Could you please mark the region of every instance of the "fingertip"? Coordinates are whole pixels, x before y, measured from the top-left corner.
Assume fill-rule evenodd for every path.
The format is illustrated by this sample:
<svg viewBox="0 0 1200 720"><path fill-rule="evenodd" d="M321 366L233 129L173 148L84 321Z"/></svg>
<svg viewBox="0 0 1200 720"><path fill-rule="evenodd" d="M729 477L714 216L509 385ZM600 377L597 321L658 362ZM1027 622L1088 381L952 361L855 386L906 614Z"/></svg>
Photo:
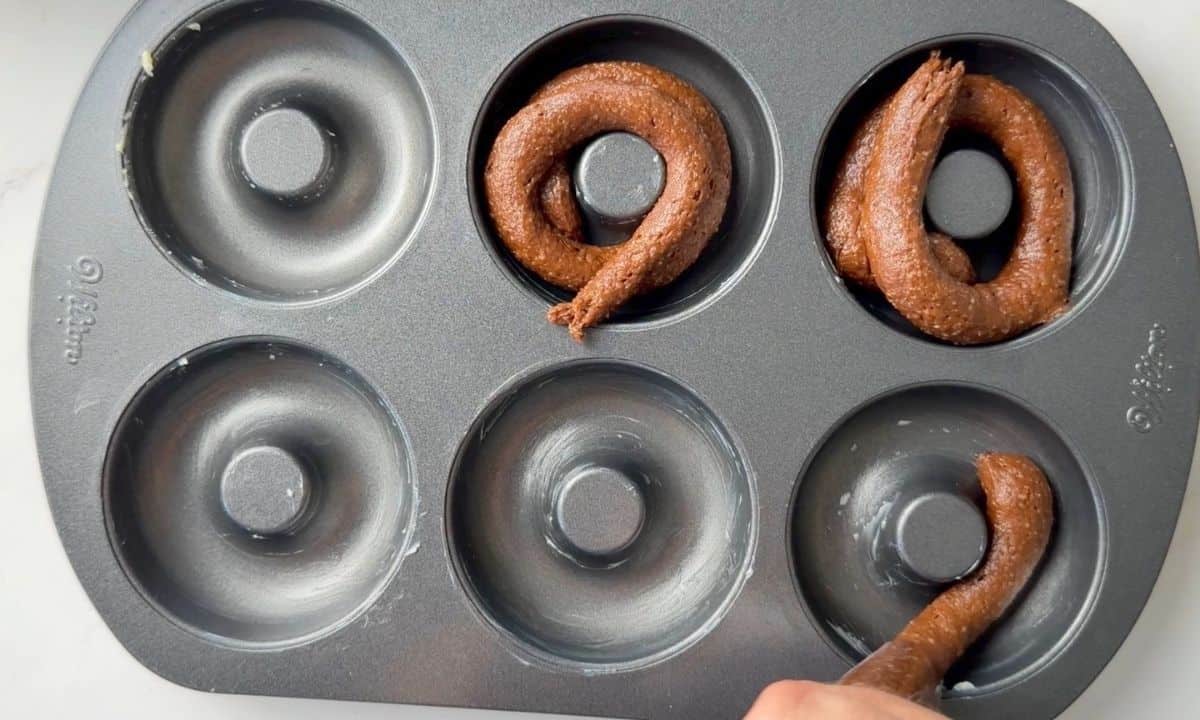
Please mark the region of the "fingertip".
<svg viewBox="0 0 1200 720"><path fill-rule="evenodd" d="M772 683L763 689L747 714L744 720L779 720L791 717L799 717L804 708L812 704L818 694L826 688L819 683L806 680L780 680Z"/></svg>

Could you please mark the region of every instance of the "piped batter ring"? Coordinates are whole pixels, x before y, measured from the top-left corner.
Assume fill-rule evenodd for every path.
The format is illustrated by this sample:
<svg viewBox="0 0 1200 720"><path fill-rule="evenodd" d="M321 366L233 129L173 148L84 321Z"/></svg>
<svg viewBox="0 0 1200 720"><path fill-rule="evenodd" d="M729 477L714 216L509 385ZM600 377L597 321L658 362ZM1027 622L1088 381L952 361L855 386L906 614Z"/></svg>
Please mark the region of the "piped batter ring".
<svg viewBox="0 0 1200 720"><path fill-rule="evenodd" d="M657 68L636 62L600 62L573 68L552 79L501 129L489 156L484 181L489 211L501 240L522 265L553 285L579 291L574 299L549 309L549 321L568 326L576 341L632 296L670 283L695 261L720 224L730 191L731 157L725 130L711 104L684 80ZM607 131L626 131L641 136L663 156L669 172L660 198L627 243L603 248L585 243L579 211L574 202L566 154L579 143Z"/></svg>
<svg viewBox="0 0 1200 720"><path fill-rule="evenodd" d="M1033 103L1016 89L987 75L966 75L963 63L952 63L935 52L893 96L873 111L854 136L836 177L826 216L826 242L838 271L860 285L879 288L890 302L911 323L929 335L954 344L980 344L1006 339L1055 317L1067 306L1074 225L1074 192L1068 160L1053 126ZM968 256L945 235L927 233L921 216L925 189L942 140L949 127L962 127L992 138L1016 174L1021 217L1013 252L997 278L976 285Z"/></svg>

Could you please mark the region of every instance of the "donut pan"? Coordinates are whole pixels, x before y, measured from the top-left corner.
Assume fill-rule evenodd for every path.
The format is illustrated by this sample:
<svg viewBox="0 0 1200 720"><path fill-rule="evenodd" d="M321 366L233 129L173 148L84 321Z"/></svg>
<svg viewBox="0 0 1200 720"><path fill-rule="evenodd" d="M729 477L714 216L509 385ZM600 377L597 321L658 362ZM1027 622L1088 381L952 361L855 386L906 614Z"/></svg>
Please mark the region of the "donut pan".
<svg viewBox="0 0 1200 720"><path fill-rule="evenodd" d="M146 667L179 684L210 691L528 710L619 717L737 717L766 683L783 678L833 679L894 632L948 580L972 570L988 538L970 460L981 450L1027 453L1044 469L1055 491L1056 525L1046 559L1015 607L948 675L943 710L959 718L1054 717L1100 672L1134 623L1160 570L1186 485L1200 398L1197 241L1183 175L1166 127L1136 70L1101 26L1066 3L1019 2L575 3L148 1L133 10L105 48L82 94L61 148L41 227L31 302L31 385L41 464L54 519L79 579L114 634ZM1077 211L1071 309L1049 325L996 345L958 349L923 338L876 297L854 291L835 276L817 228L829 181L855 122L934 48L1019 87L1040 105L1061 134L1075 179ZM602 58L643 60L679 74L707 96L723 117L733 154L733 189L721 230L697 263L672 285L633 302L578 344L543 316L563 294L526 273L498 242L483 203L482 168L499 126L559 70ZM1004 262L1016 212L993 148L952 134L935 174L928 205L932 221L983 236L967 245L982 273ZM619 135L582 149L574 170L588 220L609 243L661 181L663 168L646 144Z"/></svg>

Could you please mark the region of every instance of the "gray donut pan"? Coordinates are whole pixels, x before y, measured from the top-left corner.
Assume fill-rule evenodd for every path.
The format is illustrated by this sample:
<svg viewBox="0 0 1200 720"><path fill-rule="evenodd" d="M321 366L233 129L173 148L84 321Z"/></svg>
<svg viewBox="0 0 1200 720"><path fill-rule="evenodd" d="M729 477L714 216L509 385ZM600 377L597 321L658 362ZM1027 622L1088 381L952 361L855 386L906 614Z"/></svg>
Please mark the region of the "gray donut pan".
<svg viewBox="0 0 1200 720"><path fill-rule="evenodd" d="M1186 483L1200 398L1196 236L1182 171L1162 118L1133 66L1099 24L1066 3L944 1L882 6L871 2L757 3L752 10L720 3L392 3L364 0L341 3L396 47L426 94L435 144L428 207L397 256L348 290L307 302L284 303L238 295L182 272L149 238L128 196L117 144L142 54L184 26L206 3L150 0L133 11L105 49L79 101L61 149L41 228L31 303L31 383L41 465L55 522L80 581L116 637L147 667L176 683L209 691L499 708L626 717L735 717L769 681L785 678L835 679L851 662L808 606L796 572L792 506L807 466L842 419L884 394L926 383L981 386L1025 408L1053 430L1092 490L1097 530L1092 582L1074 585L1081 611L1035 667L986 692L951 692L943 710L957 717L1051 717L1066 707L1103 667L1127 634L1153 586L1173 530ZM1129 176L1111 269L1074 311L1050 327L999 346L959 350L914 338L871 316L833 275L817 233L814 193L817 154L843 101L876 67L912 47L964 33L1027 44L1052 55L1084 81L1118 127ZM577 20L613 13L647 15L678 23L720 51L756 88L773 128L776 153L773 206L765 234L718 292L683 311L593 331L581 346L544 320L545 300L508 273L482 238L469 201L471 139L479 108L506 66L538 39ZM732 438L747 469L754 505L742 582L700 634L674 652L628 668L580 667L535 656L487 620L463 583L446 524L448 487L459 446L498 392L551 365L588 358L614 358L655 369L693 393ZM234 338L265 336L289 341L334 358L369 385L400 424L412 479L412 526L396 534L398 569L340 624L277 648L206 637L165 614L129 575L106 518L104 471L112 437L139 391L189 352Z"/></svg>

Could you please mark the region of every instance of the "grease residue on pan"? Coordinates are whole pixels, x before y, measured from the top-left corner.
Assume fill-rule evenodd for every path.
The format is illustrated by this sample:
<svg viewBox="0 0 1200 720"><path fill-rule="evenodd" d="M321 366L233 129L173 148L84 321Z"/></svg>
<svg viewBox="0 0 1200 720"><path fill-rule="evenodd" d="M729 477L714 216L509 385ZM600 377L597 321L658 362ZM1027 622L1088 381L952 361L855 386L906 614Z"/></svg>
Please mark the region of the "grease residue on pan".
<svg viewBox="0 0 1200 720"><path fill-rule="evenodd" d="M991 451L1018 452L1032 457L1049 477L1056 499L1055 528L1045 560L1013 610L958 662L946 678L948 684L967 680L988 691L1010 686L1042 666L1070 639L1091 606L1104 561L1107 527L1098 495L1067 440L1021 403L1007 396L977 385L933 384L908 387L877 397L843 419L810 460L801 477L792 517L791 540L799 587L811 617L838 651L855 661L890 638L952 578L966 573L982 558L986 533L979 508L983 498L972 466L976 454ZM919 562L906 561L904 542L926 545ZM917 525L932 524L925 528L896 528L897 524ZM957 429L952 435L940 431L949 425ZM854 500L842 505L847 492Z"/></svg>
<svg viewBox="0 0 1200 720"><path fill-rule="evenodd" d="M142 53L143 76L135 83L119 148L130 196L143 225L165 255L199 282L255 299L282 302L312 302L344 293L370 280L396 259L421 221L430 196L436 157L434 125L425 92L413 68L390 42L349 12L329 4L305 1L292 3L227 2L201 14L202 30L186 25L157 50Z"/></svg>
<svg viewBox="0 0 1200 720"><path fill-rule="evenodd" d="M278 339L247 339L220 343L183 356L151 379L126 411L112 439L104 476L104 498L111 544L129 578L150 602L176 623L212 641L248 647L274 647L300 643L344 625L375 598L396 572L402 560L420 547L412 538L417 489L406 435L392 411L355 372L317 351Z"/></svg>
<svg viewBox="0 0 1200 720"><path fill-rule="evenodd" d="M451 475L447 501L447 533L458 573L484 618L538 660L586 672L630 669L677 653L713 627L748 576L755 528L751 475L734 442L708 408L677 381L643 366L617 361L585 361L542 369L502 392L478 418L461 447Z"/></svg>

